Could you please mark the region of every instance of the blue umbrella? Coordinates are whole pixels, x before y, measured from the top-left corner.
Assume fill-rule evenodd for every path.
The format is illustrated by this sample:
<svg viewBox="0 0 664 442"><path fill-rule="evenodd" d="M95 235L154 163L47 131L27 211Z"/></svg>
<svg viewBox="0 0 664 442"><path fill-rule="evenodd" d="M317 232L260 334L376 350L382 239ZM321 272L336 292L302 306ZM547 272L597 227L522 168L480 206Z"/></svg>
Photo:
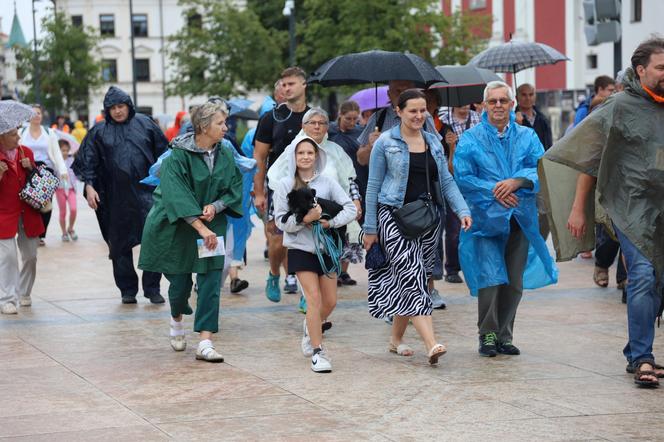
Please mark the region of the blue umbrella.
<svg viewBox="0 0 664 442"><path fill-rule="evenodd" d="M258 113L248 108L254 101L242 98L233 98L225 101L229 107L229 116L233 116L237 118L252 119L258 119L259 117Z"/></svg>

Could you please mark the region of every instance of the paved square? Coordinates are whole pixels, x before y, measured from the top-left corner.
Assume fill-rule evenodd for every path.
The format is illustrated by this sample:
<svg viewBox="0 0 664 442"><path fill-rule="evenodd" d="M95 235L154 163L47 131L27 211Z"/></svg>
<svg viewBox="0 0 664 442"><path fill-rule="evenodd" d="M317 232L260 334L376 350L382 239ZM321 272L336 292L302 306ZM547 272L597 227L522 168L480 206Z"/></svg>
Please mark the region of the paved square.
<svg viewBox="0 0 664 442"><path fill-rule="evenodd" d="M55 215L44 248L40 248L32 308L20 308L18 316L0 316L0 438L15 440L74 441L115 440L487 440L658 440L664 429L664 403L661 391L638 390L626 370L621 352L626 340L626 315L612 274L610 289L596 288L592 281L592 260L560 264L560 284L525 294L515 324L515 344L521 348L522 356L485 359L477 354L476 303L464 287L438 281L437 287L449 303L446 311L433 311L436 333L449 350L438 367L427 366L425 349L411 328L405 337L417 352L411 359L388 354L389 326L369 316L366 305L366 273L360 265L350 268L359 286L339 289L339 304L332 318L335 326L324 336L335 367L331 374L314 374L300 351L302 315L297 310L298 295L284 295L281 304L270 303L262 293L268 266L262 257L263 235L259 228L250 239L248 267L241 273L251 284L240 296L223 291L220 330L214 341L227 360L223 365L194 361L196 338L191 331L193 319L186 317L189 347L182 354L171 351L168 341L168 305L153 306L139 293L139 305L123 306L113 282L111 266L93 214L79 197L78 242L61 244ZM654 353L662 353L664 342L659 338ZM167 294L167 281L162 278L162 294Z"/></svg>

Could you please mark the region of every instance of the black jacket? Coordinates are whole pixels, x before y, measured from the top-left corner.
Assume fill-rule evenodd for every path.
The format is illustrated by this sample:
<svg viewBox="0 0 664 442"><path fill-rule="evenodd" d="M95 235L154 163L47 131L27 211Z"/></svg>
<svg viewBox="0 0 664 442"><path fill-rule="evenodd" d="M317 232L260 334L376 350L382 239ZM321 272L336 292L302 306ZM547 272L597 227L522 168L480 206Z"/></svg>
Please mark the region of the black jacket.
<svg viewBox="0 0 664 442"><path fill-rule="evenodd" d="M551 128L547 118L534 105L534 109L536 113L535 121L532 126L524 114L524 116L522 125L526 127L530 127L534 129L538 136L543 146L545 151L549 149L553 144ZM519 107L517 106L514 112L520 112Z"/></svg>
<svg viewBox="0 0 664 442"><path fill-rule="evenodd" d="M110 257L114 258L140 244L144 223L153 202L152 197L153 187L141 184L140 180L148 175L149 168L167 148L168 142L160 128L147 116L136 112L132 101L128 94L113 85L108 91L104 99L105 120L95 125L83 140L72 167L75 174L82 181L93 186L99 195L100 201L96 214L102 235L109 246ZM122 123L117 123L111 118L110 109L113 105L125 103L129 108L129 118Z"/></svg>

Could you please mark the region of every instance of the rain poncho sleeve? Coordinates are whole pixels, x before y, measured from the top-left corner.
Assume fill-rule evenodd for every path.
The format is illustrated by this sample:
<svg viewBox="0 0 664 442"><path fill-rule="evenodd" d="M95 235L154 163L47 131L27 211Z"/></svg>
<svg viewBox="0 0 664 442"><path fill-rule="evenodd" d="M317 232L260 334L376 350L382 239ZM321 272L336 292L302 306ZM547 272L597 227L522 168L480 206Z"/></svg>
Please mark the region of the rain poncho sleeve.
<svg viewBox="0 0 664 442"><path fill-rule="evenodd" d="M537 162L544 152L541 143L533 130L515 124L513 114L505 137L500 139L496 130L488 121L485 113L482 122L462 135L453 160L456 182L472 213L473 223L471 230L460 234L459 255L461 266L472 294L476 295L479 289L509 282L504 257L505 249L510 233L510 221L514 217L529 241L529 254L523 282L525 288L533 289L557 282L557 271L544 241L539 233L536 197L539 187L537 172ZM493 197L493 189L498 182L510 178L525 179L524 186L516 191L520 204L515 208L505 208Z"/></svg>
<svg viewBox="0 0 664 442"><path fill-rule="evenodd" d="M548 151L540 165L550 217L554 242L559 260L572 259L579 250L586 250L594 244L593 229L587 229L587 236L577 242L566 230L566 223L574 197L576 178L580 172L597 177L596 196L587 200L585 210L587 221L600 221L609 227L614 223L654 266L659 275L664 271L664 175L664 106L654 101L641 86L632 69L627 67L624 80L625 91L612 96L599 108L588 115L580 125L559 141Z"/></svg>

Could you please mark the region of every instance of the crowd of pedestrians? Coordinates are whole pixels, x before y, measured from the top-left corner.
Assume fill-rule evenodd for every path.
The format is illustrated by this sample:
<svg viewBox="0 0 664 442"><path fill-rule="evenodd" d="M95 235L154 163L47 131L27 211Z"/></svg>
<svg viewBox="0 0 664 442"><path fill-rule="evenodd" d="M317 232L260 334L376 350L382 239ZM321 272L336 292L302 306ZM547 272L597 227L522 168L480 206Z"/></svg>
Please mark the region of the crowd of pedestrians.
<svg viewBox="0 0 664 442"><path fill-rule="evenodd" d="M356 101L342 102L335 122L324 109L307 104L307 76L298 66L283 70L270 97L261 105L259 122L239 144L235 138L235 122L225 101L217 96L176 115L175 123L164 132L150 117L137 113L130 96L114 86L105 95L103 118L89 130L60 116L50 129L42 124L42 107L34 105L24 127L0 127L0 311L10 315L31 304L38 248L51 218L48 200L39 211L18 194L36 170L47 170L60 181L55 194L63 242L76 241L76 192L82 187L88 204L95 212L123 304L135 304L140 285L131 250L140 243L141 292L154 305L166 302L159 290L162 273L169 282L170 345L177 352L187 348L184 316L194 314L193 330L200 335L195 358L210 362L225 360L211 339L219 329L220 297L227 274L232 294L245 290L250 283L241 279L254 210L263 221L269 265L264 292L269 301L280 302L283 293L300 293L299 310L306 314L302 326L301 350L315 372L331 372L333 359L322 342L337 301L337 286L358 284L348 265L367 259L369 315L392 324L387 350L405 358L415 354L403 335L411 322L425 345L429 363L435 365L448 349L435 338L432 311L447 305L433 282L466 283L478 306L478 353L485 357L521 354L514 342L514 325L523 291L557 283L558 271L546 243L551 233L560 260L595 250L594 282L601 287L609 286L608 268L617 260L617 281L627 303L629 340L623 352L638 385L654 388L664 373L652 354L655 318L661 314L664 263L662 133L664 90L664 39L653 38L639 45L621 78L597 77L593 93L578 107L574 122L562 139L554 143L550 122L536 103L536 90L532 84L522 84L514 91L502 80L487 83L482 103L441 109L438 93L417 89L411 81L393 80L388 85L389 106L362 114ZM558 177L554 162L573 170L573 180ZM195 310L189 302L193 289L197 293ZM72 140L82 143L74 156Z"/></svg>

